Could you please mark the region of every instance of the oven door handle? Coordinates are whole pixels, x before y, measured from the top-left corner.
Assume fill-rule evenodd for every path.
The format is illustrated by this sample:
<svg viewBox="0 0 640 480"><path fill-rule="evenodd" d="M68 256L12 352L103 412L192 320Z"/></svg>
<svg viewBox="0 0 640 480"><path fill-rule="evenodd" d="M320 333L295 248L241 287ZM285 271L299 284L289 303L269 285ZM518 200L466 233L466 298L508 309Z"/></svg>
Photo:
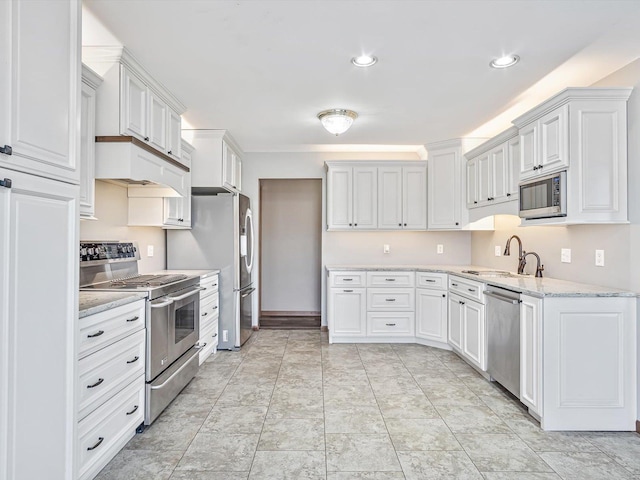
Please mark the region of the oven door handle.
<svg viewBox="0 0 640 480"><path fill-rule="evenodd" d="M174 301L179 301L184 299L188 297L201 291L203 289L200 287L195 287L197 288L193 289L186 293L179 296L170 296L170 298Z"/></svg>
<svg viewBox="0 0 640 480"><path fill-rule="evenodd" d="M162 308L170 305L174 303L174 299L171 299L171 298L167 300L159 303L150 303L150 307L153 308Z"/></svg>

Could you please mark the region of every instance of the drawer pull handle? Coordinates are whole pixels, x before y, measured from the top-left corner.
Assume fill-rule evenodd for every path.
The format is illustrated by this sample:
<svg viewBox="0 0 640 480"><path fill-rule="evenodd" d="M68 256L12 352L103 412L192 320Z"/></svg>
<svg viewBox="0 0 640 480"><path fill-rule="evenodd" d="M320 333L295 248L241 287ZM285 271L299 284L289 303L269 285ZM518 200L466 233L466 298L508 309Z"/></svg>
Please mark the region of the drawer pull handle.
<svg viewBox="0 0 640 480"><path fill-rule="evenodd" d="M468 288L468 291L473 292L477 291L473 288Z"/></svg>
<svg viewBox="0 0 640 480"><path fill-rule="evenodd" d="M101 330L97 332L96 333L87 335L88 338L93 338L98 337L104 334L105 332L102 330Z"/></svg>
<svg viewBox="0 0 640 480"><path fill-rule="evenodd" d="M212 338L216 338L218 335L219 334L215 333Z"/></svg>
<svg viewBox="0 0 640 480"><path fill-rule="evenodd" d="M94 388L98 386L104 382L104 380L103 378L99 378L99 380L95 383L86 387L89 389Z"/></svg>
<svg viewBox="0 0 640 480"><path fill-rule="evenodd" d="M349 281L353 281L353 278L345 278L342 280L346 282Z"/></svg>
<svg viewBox="0 0 640 480"><path fill-rule="evenodd" d="M201 315L204 317L208 315L208 312L206 312Z"/></svg>
<svg viewBox="0 0 640 480"><path fill-rule="evenodd" d="M385 281L387 281L392 282L397 280L394 278L386 278Z"/></svg>
<svg viewBox="0 0 640 480"><path fill-rule="evenodd" d="M343 290L344 293L351 293L354 291L352 290Z"/></svg>
<svg viewBox="0 0 640 480"><path fill-rule="evenodd" d="M129 360L125 363L129 364L132 364L139 360L139 356L135 356L132 360Z"/></svg>
<svg viewBox="0 0 640 480"><path fill-rule="evenodd" d="M97 448L101 445L104 440L104 437L99 437L98 442L94 445L92 447L88 447L87 450L87 451L91 451Z"/></svg>
<svg viewBox="0 0 640 480"><path fill-rule="evenodd" d="M126 320L126 322L133 322L139 319L139 316L136 316L132 318Z"/></svg>
<svg viewBox="0 0 640 480"><path fill-rule="evenodd" d="M206 347L207 343L205 341L202 345L198 344L195 345L195 348L200 349L204 349L202 348Z"/></svg>
<svg viewBox="0 0 640 480"><path fill-rule="evenodd" d="M211 286L214 287L218 286L218 284L216 283Z"/></svg>
<svg viewBox="0 0 640 480"><path fill-rule="evenodd" d="M126 412L126 416L131 415L137 411L139 407L138 405L135 405L132 411L128 412Z"/></svg>
<svg viewBox="0 0 640 480"><path fill-rule="evenodd" d="M385 299L385 301L389 302L393 302L397 300L394 298L390 298L392 299Z"/></svg>
<svg viewBox="0 0 640 480"><path fill-rule="evenodd" d="M426 282L434 282L437 280L433 279L425 279Z"/></svg>
<svg viewBox="0 0 640 480"><path fill-rule="evenodd" d="M456 283L451 283L451 286L457 287L459 285Z"/></svg>
<svg viewBox="0 0 640 480"><path fill-rule="evenodd" d="M214 310L218 309L218 305L216 305L213 307L213 311Z"/></svg>
<svg viewBox="0 0 640 480"><path fill-rule="evenodd" d="M386 323L386 326L396 326L396 324L394 323Z"/></svg>
<svg viewBox="0 0 640 480"><path fill-rule="evenodd" d="M460 301L459 300L459 304L464 305L465 303L466 302Z"/></svg>

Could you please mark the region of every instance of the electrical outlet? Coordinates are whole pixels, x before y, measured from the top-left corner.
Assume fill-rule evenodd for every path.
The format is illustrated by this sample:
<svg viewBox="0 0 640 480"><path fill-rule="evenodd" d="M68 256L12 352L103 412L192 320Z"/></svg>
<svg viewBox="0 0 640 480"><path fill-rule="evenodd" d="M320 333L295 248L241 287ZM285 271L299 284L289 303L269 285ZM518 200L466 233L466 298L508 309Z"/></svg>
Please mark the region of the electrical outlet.
<svg viewBox="0 0 640 480"><path fill-rule="evenodd" d="M443 244L437 244L437 254L442 254L444 253L444 249Z"/></svg>
<svg viewBox="0 0 640 480"><path fill-rule="evenodd" d="M223 334L222 337L223 335L223 340L224 342L228 342L228 330L223 330Z"/></svg>
<svg viewBox="0 0 640 480"><path fill-rule="evenodd" d="M604 266L605 264L604 254L605 254L604 250L595 250L595 265L598 266Z"/></svg>
<svg viewBox="0 0 640 480"><path fill-rule="evenodd" d="M388 244L383 244L383 253L385 254L389 254L390 252L390 245Z"/></svg>
<svg viewBox="0 0 640 480"><path fill-rule="evenodd" d="M571 249L567 248L562 248L561 251L561 262L564 263L571 263Z"/></svg>
<svg viewBox="0 0 640 480"><path fill-rule="evenodd" d="M495 246L494 251L496 257L500 256L502 255L502 251L501 246Z"/></svg>
<svg viewBox="0 0 640 480"><path fill-rule="evenodd" d="M152 245L148 245L147 248L147 256L149 257L153 257L154 255L154 246Z"/></svg>

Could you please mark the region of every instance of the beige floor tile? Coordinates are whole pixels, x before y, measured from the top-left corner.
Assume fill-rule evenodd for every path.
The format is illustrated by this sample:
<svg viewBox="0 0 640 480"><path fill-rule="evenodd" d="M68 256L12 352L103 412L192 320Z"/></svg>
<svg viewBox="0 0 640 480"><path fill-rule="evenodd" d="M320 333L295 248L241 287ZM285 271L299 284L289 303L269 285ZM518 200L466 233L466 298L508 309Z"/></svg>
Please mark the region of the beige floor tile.
<svg viewBox="0 0 640 480"><path fill-rule="evenodd" d="M175 466L179 462L182 455L182 451L163 451L131 450L126 449L119 452L103 470L97 475L96 480L146 480L150 479L159 480L167 480L171 475Z"/></svg>
<svg viewBox="0 0 640 480"><path fill-rule="evenodd" d="M250 480L323 480L326 478L326 467L324 451L258 451L255 456L249 477Z"/></svg>
<svg viewBox="0 0 640 480"><path fill-rule="evenodd" d="M438 412L454 434L463 433L512 433L511 429L497 416L486 406L458 406L440 405L435 407Z"/></svg>
<svg viewBox="0 0 640 480"><path fill-rule="evenodd" d="M267 406L235 405L217 404L212 410L210 414L202 425L200 431L204 433L222 433L231 432L235 434L260 434L262 429L268 408Z"/></svg>
<svg viewBox="0 0 640 480"><path fill-rule="evenodd" d="M249 471L255 453L259 438L257 434L244 435L211 433L198 433L192 442L177 466L175 470L203 471L208 470L226 472L242 472Z"/></svg>
<svg viewBox="0 0 640 480"><path fill-rule="evenodd" d="M428 418L440 418L439 413L422 392L418 394L390 394L380 394L376 395L376 399L383 416L385 419L392 418L417 419Z"/></svg>
<svg viewBox="0 0 640 480"><path fill-rule="evenodd" d="M309 450L325 450L324 437L324 423L322 419L302 419L280 418L268 418L264 424L258 445L258 450L288 451Z"/></svg>
<svg viewBox="0 0 640 480"><path fill-rule="evenodd" d="M437 450L462 450L461 446L443 420L439 419L386 419L386 425L393 444L396 451L407 451L416 450L420 451Z"/></svg>
<svg viewBox="0 0 640 480"><path fill-rule="evenodd" d="M326 434L327 472L340 471L344 472L391 471L402 471L388 434Z"/></svg>
<svg viewBox="0 0 640 480"><path fill-rule="evenodd" d="M367 405L337 406L325 405L325 425L326 433L365 433L369 434L380 433L387 433L385 423L377 405Z"/></svg>
<svg viewBox="0 0 640 480"><path fill-rule="evenodd" d="M452 479L461 480L482 480L482 476L466 453L462 451L399 451L398 455L406 480L448 480Z"/></svg>
<svg viewBox="0 0 640 480"><path fill-rule="evenodd" d="M611 480L634 479L632 474L608 456L603 453L589 452L544 452L539 455L565 480Z"/></svg>

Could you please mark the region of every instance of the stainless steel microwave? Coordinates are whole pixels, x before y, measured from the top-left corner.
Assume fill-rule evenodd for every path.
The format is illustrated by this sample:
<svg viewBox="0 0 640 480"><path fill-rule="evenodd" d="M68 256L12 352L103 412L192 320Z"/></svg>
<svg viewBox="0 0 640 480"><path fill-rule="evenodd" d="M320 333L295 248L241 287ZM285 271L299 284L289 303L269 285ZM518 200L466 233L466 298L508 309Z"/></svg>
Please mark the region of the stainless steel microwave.
<svg viewBox="0 0 640 480"><path fill-rule="evenodd" d="M526 219L533 219L566 216L567 201L566 194L566 171L556 173L533 179L520 183L519 188L519 217Z"/></svg>

